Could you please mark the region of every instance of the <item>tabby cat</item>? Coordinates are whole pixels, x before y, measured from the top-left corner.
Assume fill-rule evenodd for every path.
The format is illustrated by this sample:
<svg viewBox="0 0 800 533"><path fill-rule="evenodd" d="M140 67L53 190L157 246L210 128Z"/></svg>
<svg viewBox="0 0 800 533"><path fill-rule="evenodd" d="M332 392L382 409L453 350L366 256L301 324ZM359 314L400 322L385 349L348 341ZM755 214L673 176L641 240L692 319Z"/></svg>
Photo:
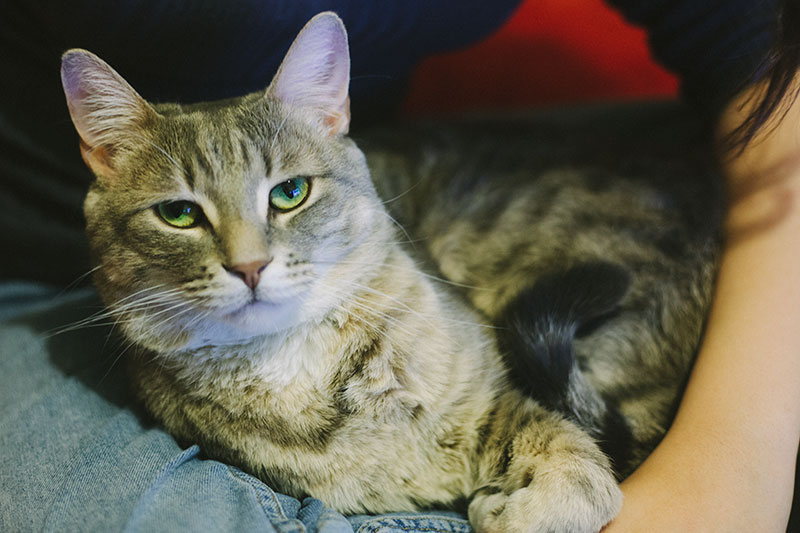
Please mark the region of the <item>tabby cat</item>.
<svg viewBox="0 0 800 533"><path fill-rule="evenodd" d="M694 166L651 155L625 162L603 154L602 135L583 130L564 144L579 148L573 154L558 150L559 127L532 128L523 121L410 127L365 136L363 152L349 136L349 58L345 28L336 15L323 12L300 32L267 90L228 101L189 105L147 103L109 65L85 50L70 50L63 56L62 81L84 159L95 175L84 205L99 292L131 345L130 370L135 389L150 412L179 440L199 443L207 454L247 469L284 494L316 497L343 513L375 513L435 507L464 508L477 531L597 531L617 514L622 500L617 482L645 457L666 429L700 337L713 279L718 227L711 180ZM398 218L412 235L398 230Z"/></svg>

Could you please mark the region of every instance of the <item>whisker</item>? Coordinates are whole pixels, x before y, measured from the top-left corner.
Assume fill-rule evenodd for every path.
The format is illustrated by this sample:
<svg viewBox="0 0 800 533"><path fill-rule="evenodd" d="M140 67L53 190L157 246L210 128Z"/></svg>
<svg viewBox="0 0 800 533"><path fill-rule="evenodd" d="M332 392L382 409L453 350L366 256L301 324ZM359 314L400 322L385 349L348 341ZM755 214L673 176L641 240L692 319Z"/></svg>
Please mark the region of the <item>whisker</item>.
<svg viewBox="0 0 800 533"><path fill-rule="evenodd" d="M412 336L416 334L416 331L405 326L400 318L392 315L376 307L374 302L366 298L321 283L316 287L328 290L328 293L341 298L349 305L382 319L386 321L387 325L396 330ZM407 311L409 309L384 305L380 308L391 311ZM388 330L373 325L376 330L385 335L388 335ZM340 305L339 309L343 310L352 316L359 316L349 311L346 307Z"/></svg>
<svg viewBox="0 0 800 533"><path fill-rule="evenodd" d="M362 290L385 298L396 303L401 306L401 310L405 310L423 319L427 319L434 318L455 324L482 327L490 329L499 329L499 327L479 322L475 322L449 318L439 315L432 315L428 313L423 313L413 308L401 300L374 288L351 281L343 281L354 287Z"/></svg>
<svg viewBox="0 0 800 533"><path fill-rule="evenodd" d="M126 347L116 356L114 360L106 371L103 375L99 380L98 383L102 383L106 379L118 362L119 362L126 352L136 345L136 341L128 341ZM193 308L189 307L177 313L168 318L172 321ZM173 306L172 310L173 309L178 306Z"/></svg>
<svg viewBox="0 0 800 533"><path fill-rule="evenodd" d="M333 287L320 283L316 288L328 294L342 299L357 309L371 314L384 319L387 323L391 322L395 327L397 324L397 319L370 306L352 295L339 290ZM337 309L346 313L350 316L369 326L375 331L385 336L388 335L388 330L373 323L355 313L342 304L337 304ZM407 333L411 333L409 330L403 330Z"/></svg>
<svg viewBox="0 0 800 533"><path fill-rule="evenodd" d="M171 289L153 294L143 296L137 300L125 302L148 291L156 290L159 286L155 286L137 291L115 302L112 307L106 307L89 316L77 321L49 331L45 333L47 338L84 328L101 326L116 325L124 314L156 306L170 304L168 299L181 291L177 289ZM114 322L105 322L106 320L114 318Z"/></svg>
<svg viewBox="0 0 800 533"><path fill-rule="evenodd" d="M67 293L84 280L102 267L102 265L98 265L81 275L71 282L66 286L59 292L58 296L61 296Z"/></svg>
<svg viewBox="0 0 800 533"><path fill-rule="evenodd" d="M386 241L386 240L365 241L361 241L361 244L366 245L398 245L413 244L426 241L429 239L427 238L421 238L409 240Z"/></svg>
<svg viewBox="0 0 800 533"><path fill-rule="evenodd" d="M389 199L382 202L383 206L384 205L391 203L407 195L421 183L421 181L417 181L411 186L403 192Z"/></svg>
<svg viewBox="0 0 800 533"><path fill-rule="evenodd" d="M394 218L387 212L382 210L374 210L378 213L382 214L387 217L390 221L398 227L409 241L414 241L410 235L402 225Z"/></svg>
<svg viewBox="0 0 800 533"><path fill-rule="evenodd" d="M135 342L128 342L126 347L116 356L103 375L98 379L97 384L102 383L111 373L113 369L121 359L124 354L132 347L134 346Z"/></svg>
<svg viewBox="0 0 800 533"><path fill-rule="evenodd" d="M482 287L453 281L427 273L419 269L412 267L407 267L400 265L395 265L387 263L374 263L354 261L316 261L321 264L342 264L358 266L366 266L384 268L390 268L407 272L411 272L422 276L428 279L444 284L466 289L496 292L496 288Z"/></svg>
<svg viewBox="0 0 800 533"><path fill-rule="evenodd" d="M419 331L408 326L402 318L388 314L387 312L376 309L373 301L350 294L347 298L347 304L355 307L385 320L387 327L391 326L391 331L398 331L412 337L417 336ZM356 314L352 313L345 309L350 315L372 326L374 330L385 336L389 335L390 330L374 325ZM400 307L390 306L384 304L380 307L388 311L409 311ZM454 340L449 335L445 335L450 341Z"/></svg>

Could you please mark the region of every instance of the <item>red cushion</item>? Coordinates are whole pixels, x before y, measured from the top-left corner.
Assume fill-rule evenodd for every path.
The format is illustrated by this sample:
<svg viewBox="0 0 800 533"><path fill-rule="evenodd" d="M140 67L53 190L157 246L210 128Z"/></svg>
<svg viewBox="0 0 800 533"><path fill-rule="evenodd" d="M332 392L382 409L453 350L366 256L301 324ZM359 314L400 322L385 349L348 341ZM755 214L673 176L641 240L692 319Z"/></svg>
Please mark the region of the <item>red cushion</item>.
<svg viewBox="0 0 800 533"><path fill-rule="evenodd" d="M405 104L406 114L427 114L479 110L521 108L575 102L673 96L677 93L677 79L654 62L649 54L644 31L625 22L620 15L601 0L525 0L510 19L492 36L480 43L465 50L430 58L424 61L412 78L410 93Z"/></svg>

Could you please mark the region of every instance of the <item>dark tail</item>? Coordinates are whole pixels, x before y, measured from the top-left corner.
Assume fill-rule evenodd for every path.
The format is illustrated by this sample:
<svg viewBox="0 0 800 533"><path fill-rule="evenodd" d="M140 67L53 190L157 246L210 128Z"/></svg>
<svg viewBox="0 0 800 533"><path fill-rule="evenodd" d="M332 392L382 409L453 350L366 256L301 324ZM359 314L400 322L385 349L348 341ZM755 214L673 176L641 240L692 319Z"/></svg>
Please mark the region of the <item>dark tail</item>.
<svg viewBox="0 0 800 533"><path fill-rule="evenodd" d="M529 289L520 294L504 311L500 325L504 327L500 340L501 348L506 355L512 381L520 389L544 405L567 416L593 435L619 469L627 463L631 444L631 434L625 419L614 406L608 404L586 380L580 370L574 352L574 342L576 337L586 334L612 317L619 311L619 304L627 292L631 281L629 273L621 267L608 263L594 262L580 264L565 271L543 276Z"/></svg>

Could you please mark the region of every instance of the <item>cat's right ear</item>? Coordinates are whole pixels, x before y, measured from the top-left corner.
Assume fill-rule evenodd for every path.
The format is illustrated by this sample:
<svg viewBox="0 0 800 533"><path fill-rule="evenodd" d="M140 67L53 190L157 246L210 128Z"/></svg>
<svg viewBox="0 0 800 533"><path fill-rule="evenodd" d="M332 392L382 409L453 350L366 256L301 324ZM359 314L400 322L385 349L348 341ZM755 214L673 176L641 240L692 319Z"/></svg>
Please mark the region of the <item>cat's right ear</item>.
<svg viewBox="0 0 800 533"><path fill-rule="evenodd" d="M72 49L62 55L61 78L71 118L80 138L82 158L97 177L112 177L114 173L114 155L130 142L135 134L148 119L158 114L123 78L106 63L95 55L85 50Z"/></svg>

